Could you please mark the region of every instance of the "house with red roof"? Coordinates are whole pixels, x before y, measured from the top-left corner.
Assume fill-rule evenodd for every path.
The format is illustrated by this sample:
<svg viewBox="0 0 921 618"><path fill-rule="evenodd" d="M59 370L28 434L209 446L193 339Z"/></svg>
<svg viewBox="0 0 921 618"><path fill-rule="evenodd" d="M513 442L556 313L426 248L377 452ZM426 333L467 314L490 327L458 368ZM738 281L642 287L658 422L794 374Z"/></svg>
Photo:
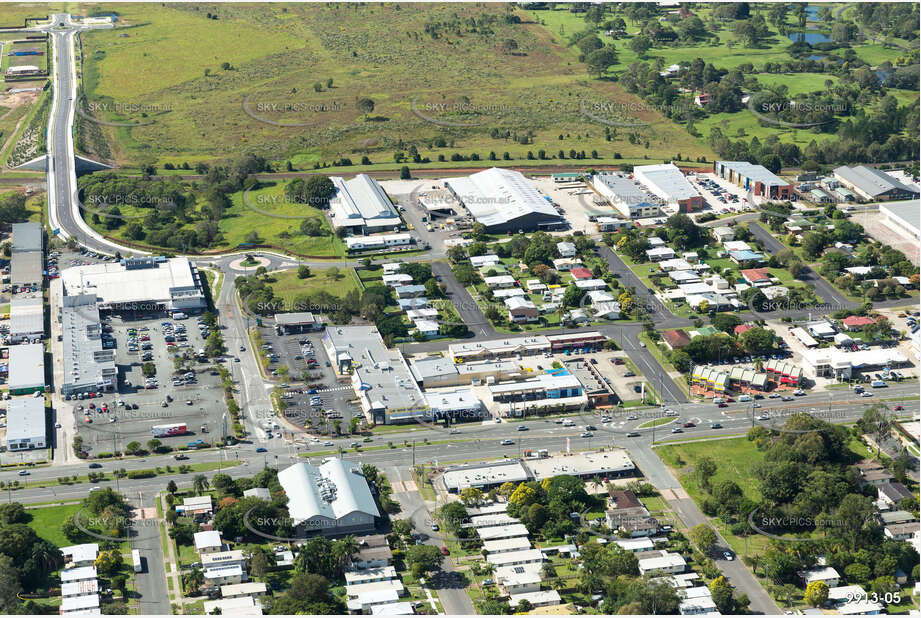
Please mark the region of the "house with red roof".
<svg viewBox="0 0 921 618"><path fill-rule="evenodd" d="M751 269L744 269L740 271L741 276L751 285L759 287L770 285L772 278L769 270L762 268L755 268Z"/></svg>
<svg viewBox="0 0 921 618"><path fill-rule="evenodd" d="M684 347L689 344L691 340L689 335L684 330L673 329L662 332L662 336L663 340L669 349L674 350Z"/></svg>
<svg viewBox="0 0 921 618"><path fill-rule="evenodd" d="M574 279L579 280L593 279L594 277L590 269L583 266L578 266L570 269L570 273Z"/></svg>
<svg viewBox="0 0 921 618"><path fill-rule="evenodd" d="M739 336L753 328L753 326L749 324L739 324L734 329L734 335Z"/></svg>
<svg viewBox="0 0 921 618"><path fill-rule="evenodd" d="M849 331L853 331L860 330L864 327L875 323L877 321L871 317L861 316L850 316L843 319L841 324Z"/></svg>

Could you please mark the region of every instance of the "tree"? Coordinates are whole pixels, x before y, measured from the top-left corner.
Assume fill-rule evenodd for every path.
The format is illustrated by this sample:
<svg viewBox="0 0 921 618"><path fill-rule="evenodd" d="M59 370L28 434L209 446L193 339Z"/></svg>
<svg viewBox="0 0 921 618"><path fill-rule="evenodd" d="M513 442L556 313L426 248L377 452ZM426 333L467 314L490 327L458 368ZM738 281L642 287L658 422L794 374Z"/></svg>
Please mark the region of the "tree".
<svg viewBox="0 0 921 618"><path fill-rule="evenodd" d="M598 77L604 75L608 68L617 63L618 59L616 51L613 46L606 46L589 53L586 57L586 64L590 73Z"/></svg>
<svg viewBox="0 0 921 618"><path fill-rule="evenodd" d="M410 170L408 166L402 166L400 169L400 179L407 180L411 179L411 174Z"/></svg>
<svg viewBox="0 0 921 618"><path fill-rule="evenodd" d="M702 523L693 527L689 532L692 541L697 545L701 552L707 555L711 552L716 543L717 539L715 532L708 524Z"/></svg>
<svg viewBox="0 0 921 618"><path fill-rule="evenodd" d="M730 614L734 613L735 605L732 594L732 587L723 575L720 575L711 582L710 587L711 597L718 610L724 614Z"/></svg>
<svg viewBox="0 0 921 618"><path fill-rule="evenodd" d="M483 498L483 492L479 488L473 487L468 487L460 491L459 497L462 503L467 506L473 506L479 504Z"/></svg>
<svg viewBox="0 0 921 618"><path fill-rule="evenodd" d="M201 588L205 582L204 574L200 568L195 567L182 576L183 589L185 596L197 596Z"/></svg>
<svg viewBox="0 0 921 618"><path fill-rule="evenodd" d="M711 324L717 329L729 334L733 334L735 327L740 325L742 322L740 318L734 314L724 313L717 313L711 320Z"/></svg>
<svg viewBox="0 0 921 618"><path fill-rule="evenodd" d="M23 614L22 605L19 599L19 595L22 589L19 579L19 573L11 557L0 553L0 612L7 615Z"/></svg>
<svg viewBox="0 0 921 618"><path fill-rule="evenodd" d="M825 603L828 599L829 587L824 581L813 581L807 585L803 598L805 603L813 607L818 607Z"/></svg>
<svg viewBox="0 0 921 618"><path fill-rule="evenodd" d="M267 557L264 551L254 551L250 559L249 573L256 577L263 577L268 572L270 565Z"/></svg>
<svg viewBox="0 0 921 618"><path fill-rule="evenodd" d="M356 104L358 110L364 115L366 120L368 115L375 110L375 104L373 100L367 97L359 98Z"/></svg>
<svg viewBox="0 0 921 618"><path fill-rule="evenodd" d="M175 480L171 479L167 484L166 488L169 494L174 495L175 495L176 492L178 488L176 483Z"/></svg>
<svg viewBox="0 0 921 618"><path fill-rule="evenodd" d="M327 279L334 281L341 278L341 273L338 267L334 266L330 266L327 270L325 275Z"/></svg>
<svg viewBox="0 0 921 618"><path fill-rule="evenodd" d="M116 550L109 550L100 552L94 563L98 571L105 575L111 574L117 571L121 566L123 561L120 551Z"/></svg>
<svg viewBox="0 0 921 618"><path fill-rule="evenodd" d="M630 45L631 50L639 56L644 56L647 51L652 47L652 43L649 38L644 35L638 34L631 40Z"/></svg>
<svg viewBox="0 0 921 618"><path fill-rule="evenodd" d="M407 564L412 568L417 568L424 573L439 569L443 560L443 556L439 548L431 545L420 544L411 546L406 550L405 557Z"/></svg>
<svg viewBox="0 0 921 618"><path fill-rule="evenodd" d="M715 461L711 457L703 456L695 463L695 472L702 486L709 491L710 488L710 481L717 470L717 466Z"/></svg>
<svg viewBox="0 0 921 618"><path fill-rule="evenodd" d="M298 279L305 279L311 277L311 271L309 266L305 265L298 266L297 275Z"/></svg>
<svg viewBox="0 0 921 618"><path fill-rule="evenodd" d="M209 482L206 476L202 474L194 476L193 483L193 490L196 494L200 496L207 490L209 486Z"/></svg>
<svg viewBox="0 0 921 618"><path fill-rule="evenodd" d="M162 446L162 443L159 439L153 438L146 443L148 451L155 452Z"/></svg>
<svg viewBox="0 0 921 618"><path fill-rule="evenodd" d="M27 523L30 519L30 517L21 503L16 502L7 503L0 506L0 523L6 525L20 523Z"/></svg>
<svg viewBox="0 0 921 618"><path fill-rule="evenodd" d="M775 338L773 331L758 327L747 330L739 338L741 345L748 353L761 355L769 353L775 348L774 344Z"/></svg>

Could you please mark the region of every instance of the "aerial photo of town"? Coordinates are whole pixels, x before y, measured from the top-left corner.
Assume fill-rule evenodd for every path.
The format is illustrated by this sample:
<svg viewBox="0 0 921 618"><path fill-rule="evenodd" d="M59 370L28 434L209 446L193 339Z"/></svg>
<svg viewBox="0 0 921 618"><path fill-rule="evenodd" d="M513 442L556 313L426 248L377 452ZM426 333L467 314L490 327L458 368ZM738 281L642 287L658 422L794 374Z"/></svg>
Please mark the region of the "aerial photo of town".
<svg viewBox="0 0 921 618"><path fill-rule="evenodd" d="M920 2L358 2L2 2L0 16L0 615L86 615L864 615L921 613L919 492L921 347Z"/></svg>

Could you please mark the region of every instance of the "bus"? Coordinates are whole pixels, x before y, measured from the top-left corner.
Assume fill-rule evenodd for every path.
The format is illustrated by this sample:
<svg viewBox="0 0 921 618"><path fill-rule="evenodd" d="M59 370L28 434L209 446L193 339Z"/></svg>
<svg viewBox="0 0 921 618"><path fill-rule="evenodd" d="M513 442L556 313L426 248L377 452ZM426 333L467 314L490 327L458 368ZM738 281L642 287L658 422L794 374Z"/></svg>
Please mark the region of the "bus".
<svg viewBox="0 0 921 618"><path fill-rule="evenodd" d="M141 573L143 568L142 565L141 556L139 550L136 549L132 550L132 554L133 568L135 573Z"/></svg>

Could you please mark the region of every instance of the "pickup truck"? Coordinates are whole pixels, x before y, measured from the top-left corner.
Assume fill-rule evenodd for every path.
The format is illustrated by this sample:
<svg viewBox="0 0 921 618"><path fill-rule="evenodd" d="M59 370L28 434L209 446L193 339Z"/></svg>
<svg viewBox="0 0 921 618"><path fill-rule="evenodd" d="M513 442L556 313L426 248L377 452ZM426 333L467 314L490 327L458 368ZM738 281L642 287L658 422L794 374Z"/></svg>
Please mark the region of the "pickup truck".
<svg viewBox="0 0 921 618"><path fill-rule="evenodd" d="M199 440L188 442L187 446L191 448L195 448L199 447L204 444L203 440L199 439Z"/></svg>

